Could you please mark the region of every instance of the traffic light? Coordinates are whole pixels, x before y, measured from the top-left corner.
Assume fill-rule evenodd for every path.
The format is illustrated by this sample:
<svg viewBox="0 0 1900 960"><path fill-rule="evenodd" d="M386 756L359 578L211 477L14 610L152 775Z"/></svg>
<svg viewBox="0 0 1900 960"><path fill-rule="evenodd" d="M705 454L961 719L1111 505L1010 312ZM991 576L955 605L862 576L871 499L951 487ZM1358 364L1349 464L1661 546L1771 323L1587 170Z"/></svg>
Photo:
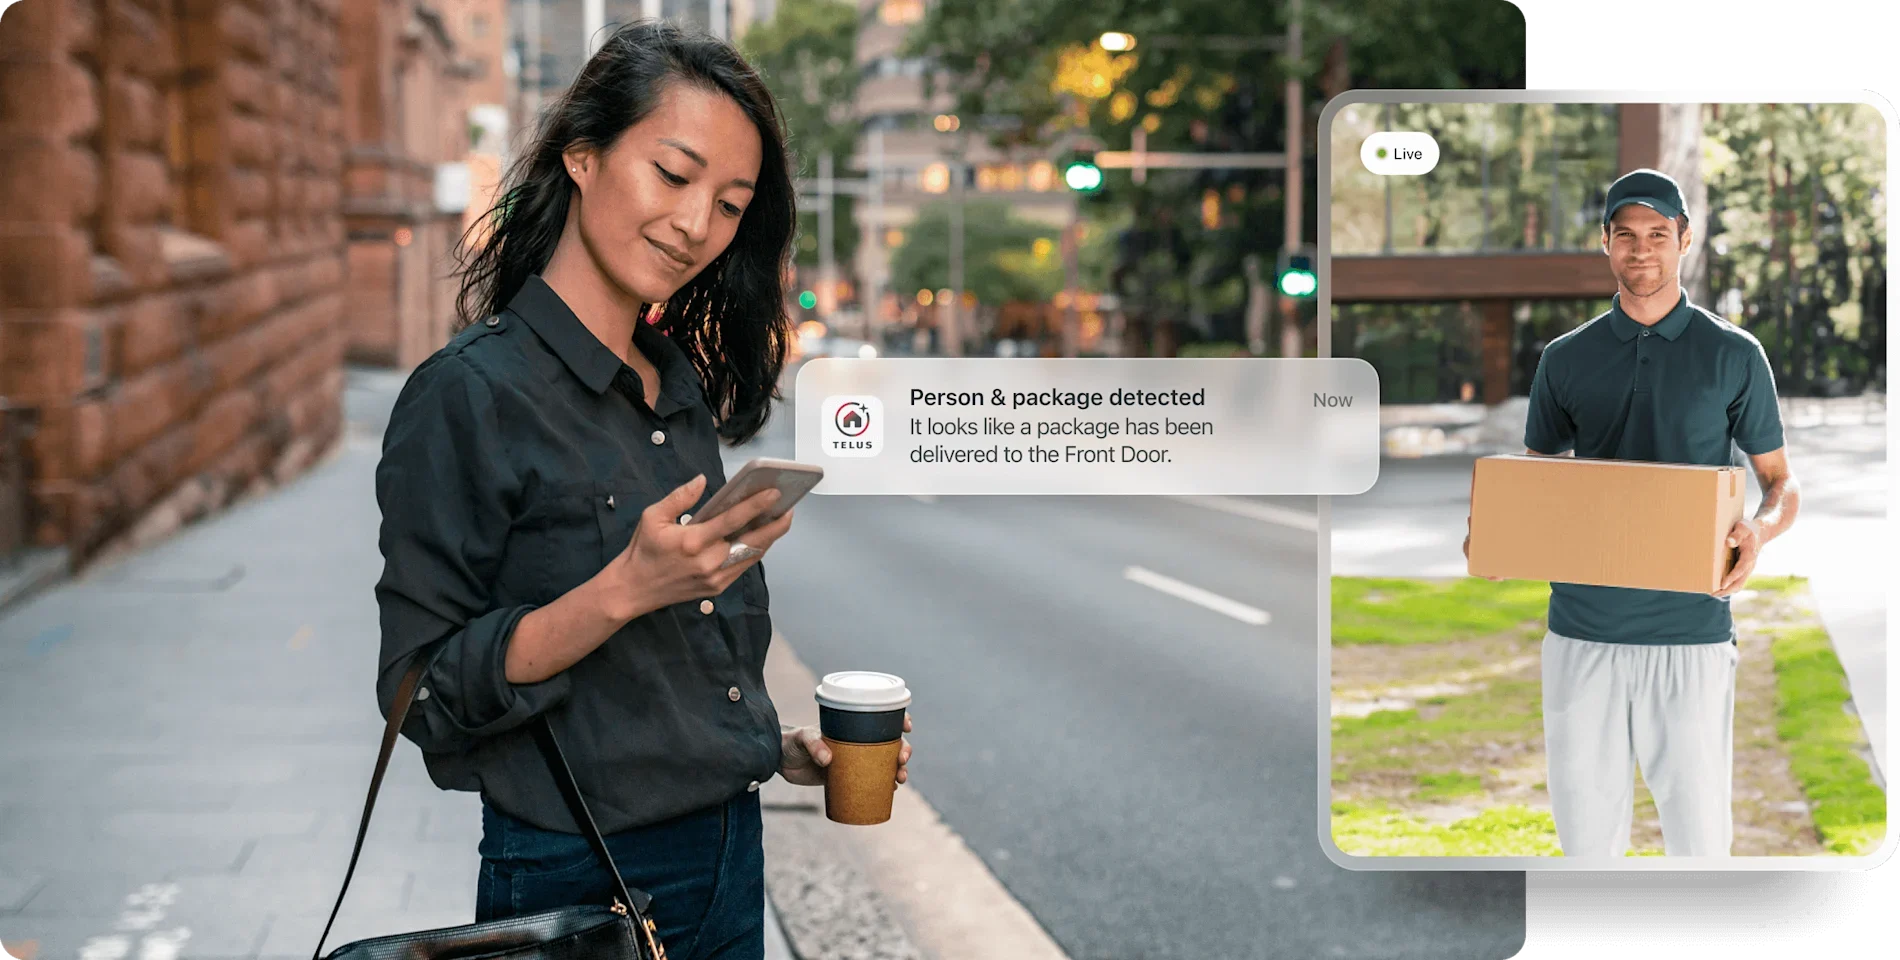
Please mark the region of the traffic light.
<svg viewBox="0 0 1900 960"><path fill-rule="evenodd" d="M1103 172L1090 157L1077 159L1068 163L1063 169L1063 181L1070 189L1080 193L1093 193L1100 190L1104 182Z"/></svg>
<svg viewBox="0 0 1900 960"><path fill-rule="evenodd" d="M1282 251L1277 276L1277 288L1282 295L1291 298L1310 298L1316 294L1318 285L1312 252L1304 250L1290 254Z"/></svg>
<svg viewBox="0 0 1900 960"><path fill-rule="evenodd" d="M797 301L801 308L808 310L814 309L818 303L815 291L806 288L799 295Z"/></svg>

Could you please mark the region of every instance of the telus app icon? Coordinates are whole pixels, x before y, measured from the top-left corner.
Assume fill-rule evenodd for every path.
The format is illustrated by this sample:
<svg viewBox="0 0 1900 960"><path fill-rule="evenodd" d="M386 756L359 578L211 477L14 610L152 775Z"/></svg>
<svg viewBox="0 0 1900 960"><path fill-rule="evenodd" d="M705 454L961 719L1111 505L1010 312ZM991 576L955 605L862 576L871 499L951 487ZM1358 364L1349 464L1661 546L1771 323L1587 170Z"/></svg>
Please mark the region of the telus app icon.
<svg viewBox="0 0 1900 960"><path fill-rule="evenodd" d="M879 453L883 444L884 415L879 397L868 396L832 396L825 399L822 408L822 447L824 454L833 457L872 457Z"/></svg>

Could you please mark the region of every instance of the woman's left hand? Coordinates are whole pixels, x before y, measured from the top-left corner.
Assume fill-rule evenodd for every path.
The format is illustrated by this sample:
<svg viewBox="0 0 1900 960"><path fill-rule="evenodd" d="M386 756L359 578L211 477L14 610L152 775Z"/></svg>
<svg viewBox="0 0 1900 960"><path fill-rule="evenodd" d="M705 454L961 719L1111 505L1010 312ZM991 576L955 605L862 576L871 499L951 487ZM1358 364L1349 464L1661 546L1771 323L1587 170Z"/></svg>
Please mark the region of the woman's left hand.
<svg viewBox="0 0 1900 960"><path fill-rule="evenodd" d="M830 747L823 740L819 726L790 728L782 733L782 763L779 773L789 783L808 786L819 786L825 783L826 769L832 758ZM899 785L907 781L907 764L913 748L906 738L900 748L896 781ZM910 715L906 711L903 729L907 733L913 729Z"/></svg>

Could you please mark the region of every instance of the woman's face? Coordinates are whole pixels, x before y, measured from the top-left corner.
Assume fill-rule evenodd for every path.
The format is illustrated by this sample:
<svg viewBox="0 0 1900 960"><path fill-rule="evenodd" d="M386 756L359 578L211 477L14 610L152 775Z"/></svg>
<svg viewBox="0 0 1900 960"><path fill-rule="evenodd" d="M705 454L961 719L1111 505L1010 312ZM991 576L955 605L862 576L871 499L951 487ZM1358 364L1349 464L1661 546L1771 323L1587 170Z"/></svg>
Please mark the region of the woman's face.
<svg viewBox="0 0 1900 960"><path fill-rule="evenodd" d="M578 146L565 154L570 177L579 185L579 231L588 252L612 281L645 304L665 301L726 250L736 233L759 176L763 148L758 131L740 107L725 95L674 81L666 85L655 108L604 153Z"/></svg>

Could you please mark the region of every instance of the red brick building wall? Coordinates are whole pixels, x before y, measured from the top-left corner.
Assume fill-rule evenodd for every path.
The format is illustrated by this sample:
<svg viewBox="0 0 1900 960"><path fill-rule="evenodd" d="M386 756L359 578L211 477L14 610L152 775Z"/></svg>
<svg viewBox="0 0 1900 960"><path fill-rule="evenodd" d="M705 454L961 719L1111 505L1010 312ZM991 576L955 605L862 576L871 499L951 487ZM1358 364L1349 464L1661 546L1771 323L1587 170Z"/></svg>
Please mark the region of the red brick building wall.
<svg viewBox="0 0 1900 960"><path fill-rule="evenodd" d="M76 560L136 525L166 527L218 507L248 487L288 477L312 462L339 435L346 278L339 28L342 0L24 0L8 9L0 26L0 188L10 200L0 208L0 384L26 479L26 529L33 544L69 546Z"/></svg>

